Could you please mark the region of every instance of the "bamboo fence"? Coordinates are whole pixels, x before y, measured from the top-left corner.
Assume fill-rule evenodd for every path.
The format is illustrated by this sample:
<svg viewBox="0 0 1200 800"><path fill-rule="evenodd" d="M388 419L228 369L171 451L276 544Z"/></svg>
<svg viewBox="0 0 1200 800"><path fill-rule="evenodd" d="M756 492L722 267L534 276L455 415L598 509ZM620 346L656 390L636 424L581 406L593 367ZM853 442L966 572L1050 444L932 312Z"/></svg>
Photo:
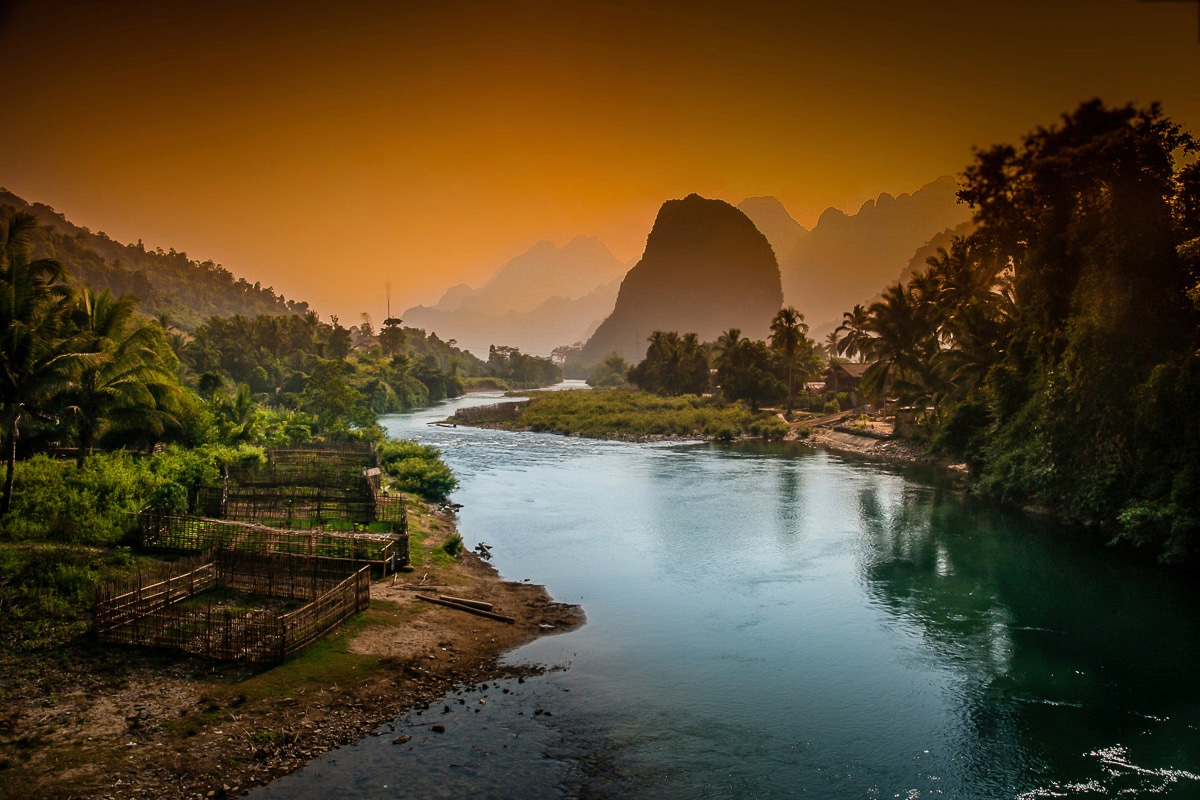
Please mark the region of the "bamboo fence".
<svg viewBox="0 0 1200 800"><path fill-rule="evenodd" d="M348 617L370 606L370 567L351 570L342 563L300 556L221 552L207 558L184 561L141 572L130 580L105 582L96 589L95 629L99 638L105 642L180 649L190 653L223 660L278 661L312 643ZM198 606L184 601L203 600L204 593L220 588L287 601L305 601L299 608L288 612L259 607L224 606L214 600Z"/></svg>
<svg viewBox="0 0 1200 800"><path fill-rule="evenodd" d="M529 404L529 400L521 400L460 409L455 411L453 418L466 424L474 424L482 422L503 421L517 419Z"/></svg>
<svg viewBox="0 0 1200 800"><path fill-rule="evenodd" d="M378 569L384 576L409 562L409 539L407 534L305 530L293 530L237 521L178 515L166 515L147 509L139 514L139 544L142 549L175 552L222 551L302 555L317 558L341 560L368 564Z"/></svg>

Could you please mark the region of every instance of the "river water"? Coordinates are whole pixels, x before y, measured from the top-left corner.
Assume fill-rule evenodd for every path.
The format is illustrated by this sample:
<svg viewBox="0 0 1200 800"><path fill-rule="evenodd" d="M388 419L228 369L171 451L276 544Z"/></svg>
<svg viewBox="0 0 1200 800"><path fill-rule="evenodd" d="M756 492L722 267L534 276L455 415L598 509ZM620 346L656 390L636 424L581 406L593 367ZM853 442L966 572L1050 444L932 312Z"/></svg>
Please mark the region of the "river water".
<svg viewBox="0 0 1200 800"><path fill-rule="evenodd" d="M252 795L263 798L549 797L626 798L1070 798L1200 796L1200 598L1185 582L1079 542L1046 523L972 503L938 482L937 476L790 445L639 444L429 425L462 405L496 402L497 396L475 395L423 411L381 419L392 435L436 444L461 481L459 527L468 546L487 541L505 578L544 583L557 601L582 603L589 623L575 632L544 638L510 655L510 660L554 666L544 676L459 690L433 709L399 718L354 746L343 747Z"/></svg>

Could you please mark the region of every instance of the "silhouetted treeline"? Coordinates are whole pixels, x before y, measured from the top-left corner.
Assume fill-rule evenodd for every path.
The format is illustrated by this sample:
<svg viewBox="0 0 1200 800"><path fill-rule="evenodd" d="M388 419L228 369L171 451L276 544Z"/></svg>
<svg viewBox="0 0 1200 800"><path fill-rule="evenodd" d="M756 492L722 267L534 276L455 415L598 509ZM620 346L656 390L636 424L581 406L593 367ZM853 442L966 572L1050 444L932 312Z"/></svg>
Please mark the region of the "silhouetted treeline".
<svg viewBox="0 0 1200 800"><path fill-rule="evenodd" d="M1086 102L1055 125L1034 130L1018 145L1000 145L981 151L962 176L959 197L973 208L978 229L928 260L928 268L904 284L891 285L876 303L847 312L838 336L840 352L874 363L864 378L864 390L914 407L936 447L966 460L976 488L1011 504L1040 506L1070 520L1092 525L1104 541L1115 539L1142 545L1169 561L1195 562L1200 554L1200 424L1193 410L1200 392L1200 174L1196 141L1157 108L1109 107L1098 101Z"/></svg>

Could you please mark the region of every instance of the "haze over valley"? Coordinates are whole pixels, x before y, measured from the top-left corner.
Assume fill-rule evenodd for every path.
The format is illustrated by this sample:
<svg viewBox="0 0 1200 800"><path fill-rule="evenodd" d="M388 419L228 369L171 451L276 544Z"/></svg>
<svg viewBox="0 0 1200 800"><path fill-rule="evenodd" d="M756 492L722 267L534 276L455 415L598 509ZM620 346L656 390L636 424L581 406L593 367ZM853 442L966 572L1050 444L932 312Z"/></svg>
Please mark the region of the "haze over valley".
<svg viewBox="0 0 1200 800"><path fill-rule="evenodd" d="M977 3L630 0L293 0L0 0L0 64L7 75L0 154L0 797L80 800L466 797L775 800L795 797L1192 798L1200 795L1200 415L1200 3L1124 0Z"/></svg>
<svg viewBox="0 0 1200 800"><path fill-rule="evenodd" d="M947 246L953 236L970 232L969 208L957 202L955 179L945 176L907 193L880 195L849 214L830 206L810 231L798 223L775 196L750 197L736 205L770 242L782 280L783 302L801 310L816 335L822 336L833 330L856 303L868 304L887 284L899 280L916 260L918 267L939 246ZM490 345L510 345L532 354L549 355L555 347L587 342L614 308L621 283L631 265L621 264L598 238L579 236L560 247L544 240L502 266L489 281L476 288L462 284L448 288L436 305L411 307L402 313L407 324L433 331L484 357ZM677 315L668 308L675 303L686 309L690 302L673 296L667 283L654 305L643 316L633 328L634 333L676 328ZM701 326L709 332L743 324L735 315L725 319L716 307ZM731 265L725 292L739 291L735 265ZM629 357L639 355L637 346L625 342L616 350ZM596 361L605 345L588 346L586 357ZM675 287L687 284L689 266L683 263Z"/></svg>

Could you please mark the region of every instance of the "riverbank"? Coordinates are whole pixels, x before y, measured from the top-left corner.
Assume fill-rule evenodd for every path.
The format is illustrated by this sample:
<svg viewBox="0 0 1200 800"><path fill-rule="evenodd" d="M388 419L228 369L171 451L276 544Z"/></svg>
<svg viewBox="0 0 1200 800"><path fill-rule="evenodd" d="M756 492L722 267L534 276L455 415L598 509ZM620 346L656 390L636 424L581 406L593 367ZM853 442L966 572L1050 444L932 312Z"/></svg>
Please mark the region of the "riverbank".
<svg viewBox="0 0 1200 800"><path fill-rule="evenodd" d="M230 798L296 769L333 747L357 741L405 710L422 708L456 687L535 672L537 668L501 666L501 655L541 636L572 630L585 622L581 607L554 602L541 586L503 581L495 570L470 551L449 559L441 547L457 536L453 513L411 500L410 523L422 542L414 570L373 583L371 609L353 619L339 632L272 668L213 662L164 652L106 647L85 638L46 652L0 655L0 797L62 798ZM417 595L451 595L492 603L496 612L515 619L512 624L421 601Z"/></svg>

